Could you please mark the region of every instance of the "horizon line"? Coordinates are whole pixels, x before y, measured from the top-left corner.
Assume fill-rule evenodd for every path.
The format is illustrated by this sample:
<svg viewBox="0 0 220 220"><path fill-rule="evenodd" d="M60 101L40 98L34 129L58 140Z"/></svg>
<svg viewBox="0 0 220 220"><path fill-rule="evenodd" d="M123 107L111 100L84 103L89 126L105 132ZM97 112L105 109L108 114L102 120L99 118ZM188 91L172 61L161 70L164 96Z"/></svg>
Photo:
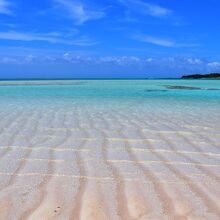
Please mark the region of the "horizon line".
<svg viewBox="0 0 220 220"><path fill-rule="evenodd" d="M0 81L13 81L13 80L17 81L28 80L26 81L37 80L150 80L171 79L181 79L181 77L172 77L156 78L147 78L141 77L137 78L133 77L125 78L118 77L118 78L105 77L95 78L96 77L87 78L85 77L81 78L75 77L77 78L0 78Z"/></svg>

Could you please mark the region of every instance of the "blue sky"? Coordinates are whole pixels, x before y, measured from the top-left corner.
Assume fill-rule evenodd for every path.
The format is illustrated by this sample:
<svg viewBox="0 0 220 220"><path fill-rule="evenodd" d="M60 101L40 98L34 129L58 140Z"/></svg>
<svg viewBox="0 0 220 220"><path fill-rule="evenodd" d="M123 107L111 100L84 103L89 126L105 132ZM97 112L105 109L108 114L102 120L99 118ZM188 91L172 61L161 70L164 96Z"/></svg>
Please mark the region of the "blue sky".
<svg viewBox="0 0 220 220"><path fill-rule="evenodd" d="M220 0L186 0L182 1L164 0L65 0L0 0L0 78L89 78L122 77L126 78L135 77L177 77L183 74L215 72L220 71Z"/></svg>

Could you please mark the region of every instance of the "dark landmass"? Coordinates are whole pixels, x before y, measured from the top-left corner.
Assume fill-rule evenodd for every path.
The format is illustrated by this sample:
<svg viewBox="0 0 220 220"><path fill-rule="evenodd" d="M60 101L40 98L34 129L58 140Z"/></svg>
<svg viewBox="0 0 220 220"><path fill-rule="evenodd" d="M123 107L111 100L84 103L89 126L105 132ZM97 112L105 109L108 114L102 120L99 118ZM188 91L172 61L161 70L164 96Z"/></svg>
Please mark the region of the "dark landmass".
<svg viewBox="0 0 220 220"><path fill-rule="evenodd" d="M182 79L220 79L220 73L212 73L210 74L198 74L188 75L182 76Z"/></svg>

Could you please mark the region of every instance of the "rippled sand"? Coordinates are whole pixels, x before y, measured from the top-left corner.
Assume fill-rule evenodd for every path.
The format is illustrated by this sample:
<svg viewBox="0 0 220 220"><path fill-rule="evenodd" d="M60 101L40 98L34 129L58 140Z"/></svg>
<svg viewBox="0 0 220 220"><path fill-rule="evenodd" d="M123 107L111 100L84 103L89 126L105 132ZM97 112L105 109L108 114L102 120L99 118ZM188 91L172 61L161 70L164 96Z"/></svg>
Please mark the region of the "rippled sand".
<svg viewBox="0 0 220 220"><path fill-rule="evenodd" d="M24 112L15 110L9 114L2 113L0 125L1 133L0 144L0 178L1 182L0 201L0 219L92 219L96 220L111 219L191 219L205 219L216 220L220 218L220 190L219 186L220 156L220 135L215 128L200 126L195 127L189 119L180 124L176 124L176 119L170 120L156 114L148 115L144 118L137 114L132 116L122 111L92 114L88 111L81 112L80 108L75 108L72 112L58 111L43 112L39 110Z"/></svg>
<svg viewBox="0 0 220 220"><path fill-rule="evenodd" d="M181 108L176 110L175 114L160 107L156 110L153 104L146 109L142 106L133 106L121 108L116 108L111 104L107 105L96 102L96 106L87 104L73 104L64 106L58 103L56 107L38 105L38 108L30 108L25 105L4 105L9 108L1 108L0 115L0 220L21 220L25 219L38 220L115 220L119 219L126 220L132 219L149 220L220 220L220 119L217 111L213 111L209 116L203 110L194 108L197 112Z"/></svg>

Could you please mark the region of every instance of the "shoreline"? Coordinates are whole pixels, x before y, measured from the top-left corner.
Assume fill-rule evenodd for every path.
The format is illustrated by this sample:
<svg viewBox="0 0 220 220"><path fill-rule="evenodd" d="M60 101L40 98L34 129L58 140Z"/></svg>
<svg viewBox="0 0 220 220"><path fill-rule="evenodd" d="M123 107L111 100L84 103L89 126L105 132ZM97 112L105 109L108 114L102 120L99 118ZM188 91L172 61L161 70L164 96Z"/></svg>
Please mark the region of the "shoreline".
<svg viewBox="0 0 220 220"><path fill-rule="evenodd" d="M78 86L69 89L69 86L40 87L31 86L27 88L14 87L0 88L0 219L5 219L58 220L62 219L81 220L119 220L124 219L153 220L183 219L198 220L219 220L220 212L220 175L220 119L219 115L220 107L219 99L220 93L205 90L192 92L191 90L187 92L181 89L194 89L197 82L191 83L193 87L179 87L183 92L176 92L176 87L172 88L174 92L153 92L160 86L166 86L163 80L159 81L114 82L106 81L105 83L95 81ZM199 85L205 88L220 88L219 82L208 81ZM175 85L181 84L180 81L173 81Z"/></svg>

